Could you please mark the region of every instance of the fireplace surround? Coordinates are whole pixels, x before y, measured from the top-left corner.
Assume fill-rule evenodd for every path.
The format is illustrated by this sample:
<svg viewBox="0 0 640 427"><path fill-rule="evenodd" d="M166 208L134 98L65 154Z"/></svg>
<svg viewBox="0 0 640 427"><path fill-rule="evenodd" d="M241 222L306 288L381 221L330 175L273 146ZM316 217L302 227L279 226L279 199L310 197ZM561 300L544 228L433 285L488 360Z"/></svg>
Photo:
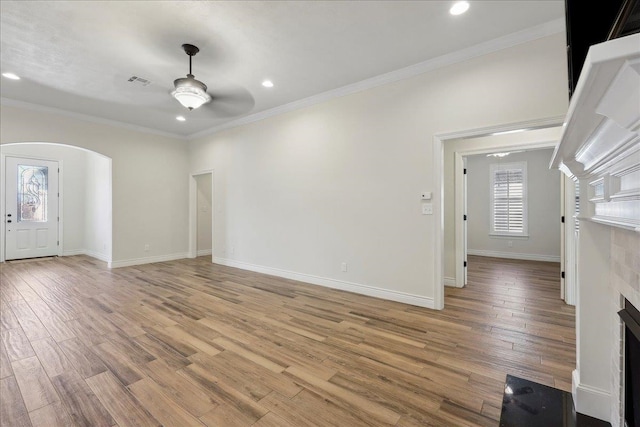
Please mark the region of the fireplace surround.
<svg viewBox="0 0 640 427"><path fill-rule="evenodd" d="M623 310L619 311L618 313L624 325L624 342L623 346L624 350L623 356L624 362L623 367L622 378L624 423L625 427L640 427L640 312L625 298Z"/></svg>

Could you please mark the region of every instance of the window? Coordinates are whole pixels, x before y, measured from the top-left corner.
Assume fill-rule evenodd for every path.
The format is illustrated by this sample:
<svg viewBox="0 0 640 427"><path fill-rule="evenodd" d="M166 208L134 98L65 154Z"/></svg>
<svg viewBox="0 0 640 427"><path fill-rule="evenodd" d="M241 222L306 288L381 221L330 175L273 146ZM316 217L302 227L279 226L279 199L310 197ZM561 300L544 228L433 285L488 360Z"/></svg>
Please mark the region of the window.
<svg viewBox="0 0 640 427"><path fill-rule="evenodd" d="M527 236L527 187L526 162L518 162L516 163L491 164L490 168L491 182L490 196L491 216L491 234L513 236Z"/></svg>

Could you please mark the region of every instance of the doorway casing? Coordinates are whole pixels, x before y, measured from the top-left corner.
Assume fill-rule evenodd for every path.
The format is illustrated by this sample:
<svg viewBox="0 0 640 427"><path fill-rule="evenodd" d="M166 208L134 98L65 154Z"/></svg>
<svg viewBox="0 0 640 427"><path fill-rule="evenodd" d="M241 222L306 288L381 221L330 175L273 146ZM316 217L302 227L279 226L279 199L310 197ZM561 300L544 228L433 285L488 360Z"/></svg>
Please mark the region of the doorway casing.
<svg viewBox="0 0 640 427"><path fill-rule="evenodd" d="M215 193L214 186L214 169L190 173L189 178L189 249L188 254L189 258L193 258L197 257L197 182L196 177L209 174L211 177L211 185L212 221L212 225L211 229L213 234L215 218L215 211L213 208L215 203L214 194ZM212 235L212 253L211 255L213 263L214 251L214 240Z"/></svg>
<svg viewBox="0 0 640 427"><path fill-rule="evenodd" d="M565 116L557 116L542 119L460 131L456 132L436 134L433 138L432 146L433 150L434 206L434 228L433 232L435 251L433 271L433 277L435 286L434 295L434 308L440 310L444 308L444 208L444 173L445 169L444 156L444 144L452 140L490 136L494 134L522 130L534 130L562 126ZM463 247L459 244L458 239L462 239L461 233L456 232L456 282L464 278L463 253ZM461 213L456 212L456 227L458 227L458 216L462 219L462 207L458 205ZM497 146L486 152L493 151L501 146ZM514 148L514 145L508 144L509 149ZM463 156L460 152L460 164ZM534 144L524 144L530 147ZM472 155L481 153L468 153ZM561 239L566 238L562 234Z"/></svg>

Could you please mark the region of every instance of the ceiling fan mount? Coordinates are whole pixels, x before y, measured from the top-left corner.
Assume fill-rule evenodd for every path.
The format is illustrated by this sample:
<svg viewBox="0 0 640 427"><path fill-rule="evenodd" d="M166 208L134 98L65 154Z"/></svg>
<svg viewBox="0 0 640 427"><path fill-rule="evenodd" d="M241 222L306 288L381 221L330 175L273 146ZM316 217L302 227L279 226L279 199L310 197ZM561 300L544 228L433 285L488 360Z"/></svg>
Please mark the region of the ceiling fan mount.
<svg viewBox="0 0 640 427"><path fill-rule="evenodd" d="M194 56L199 52L199 48L191 44L183 44L182 47L186 54L190 56Z"/></svg>
<svg viewBox="0 0 640 427"><path fill-rule="evenodd" d="M211 101L211 97L207 92L207 85L196 79L192 73L192 57L196 55L199 51L199 48L190 44L183 44L182 47L185 52L189 57L189 72L186 78L179 78L174 81L174 90L171 94L175 98L185 107L191 110L195 109Z"/></svg>

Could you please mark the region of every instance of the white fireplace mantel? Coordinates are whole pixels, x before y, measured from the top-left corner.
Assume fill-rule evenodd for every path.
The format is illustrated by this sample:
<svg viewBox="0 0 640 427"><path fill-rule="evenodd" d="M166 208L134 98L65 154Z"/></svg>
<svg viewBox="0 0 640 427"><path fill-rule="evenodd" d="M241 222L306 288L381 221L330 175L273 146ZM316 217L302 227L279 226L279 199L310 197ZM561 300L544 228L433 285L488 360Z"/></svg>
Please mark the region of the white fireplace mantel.
<svg viewBox="0 0 640 427"><path fill-rule="evenodd" d="M575 91L571 100L561 139L552 158L551 167L560 169L566 174L580 180L581 188L580 218L605 224L640 231L640 34L635 34L592 46L587 56Z"/></svg>
<svg viewBox="0 0 640 427"><path fill-rule="evenodd" d="M577 271L576 319L576 369L573 373L572 390L576 411L610 422L613 427L622 427L623 401L621 322L616 313L621 308L622 296L635 304L640 303L640 269L635 261L640 253L640 33L591 46L570 104L560 141L554 153L550 166L561 170L580 184L579 213L580 224L576 247Z"/></svg>

